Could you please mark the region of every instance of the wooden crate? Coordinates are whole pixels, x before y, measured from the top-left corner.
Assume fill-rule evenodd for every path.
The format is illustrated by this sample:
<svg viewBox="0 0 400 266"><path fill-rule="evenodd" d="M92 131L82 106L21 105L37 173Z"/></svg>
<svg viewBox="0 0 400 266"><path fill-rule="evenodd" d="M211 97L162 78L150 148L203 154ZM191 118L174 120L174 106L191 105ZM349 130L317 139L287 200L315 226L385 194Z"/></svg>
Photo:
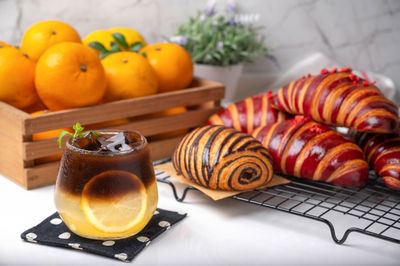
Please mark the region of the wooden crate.
<svg viewBox="0 0 400 266"><path fill-rule="evenodd" d="M0 173L26 189L30 189L55 183L59 166L59 161L39 164L37 159L61 153L57 145L56 138L36 141L32 141L32 134L49 130L70 127L78 121L84 125L109 121L122 118L129 118L129 122L122 125L107 127L113 129L137 130L147 137L177 130L193 128L205 124L209 116L220 109L220 101L224 95L224 86L216 82L196 78L190 88L180 91L165 93L144 97L119 101L100 105L54 112L37 116L33 116L0 101ZM169 157L183 135L148 141L152 158L156 160ZM143 118L143 116L178 106L187 106L188 112L156 118Z"/></svg>

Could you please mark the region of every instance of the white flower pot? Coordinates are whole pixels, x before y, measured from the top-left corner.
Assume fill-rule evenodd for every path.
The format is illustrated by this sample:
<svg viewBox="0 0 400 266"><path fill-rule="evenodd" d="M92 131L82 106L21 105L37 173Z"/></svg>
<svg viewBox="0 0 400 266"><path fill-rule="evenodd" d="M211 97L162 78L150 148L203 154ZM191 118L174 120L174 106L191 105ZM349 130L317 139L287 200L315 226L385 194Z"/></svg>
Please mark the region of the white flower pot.
<svg viewBox="0 0 400 266"><path fill-rule="evenodd" d="M198 77L207 79L217 81L224 84L226 89L225 90L225 95L223 103L228 104L233 102L236 100L235 97L237 95L237 91L236 91L239 79L242 73L243 65L239 64L231 66L224 67L220 66L207 65L199 64L194 64L194 75Z"/></svg>

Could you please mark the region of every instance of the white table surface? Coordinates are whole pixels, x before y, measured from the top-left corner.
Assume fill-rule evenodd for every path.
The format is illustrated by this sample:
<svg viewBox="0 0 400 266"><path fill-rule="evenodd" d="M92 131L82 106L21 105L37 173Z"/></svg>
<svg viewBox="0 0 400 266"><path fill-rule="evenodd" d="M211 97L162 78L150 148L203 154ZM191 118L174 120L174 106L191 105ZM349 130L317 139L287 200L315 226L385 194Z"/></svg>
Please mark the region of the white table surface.
<svg viewBox="0 0 400 266"><path fill-rule="evenodd" d="M159 208L189 213L187 217L150 243L131 263L135 265L400 265L400 245L352 232L344 245L337 245L332 240L327 226L322 223L231 199L226 199L215 202L196 191L190 191L184 203L178 203L173 197L169 185L159 183ZM0 175L0 265L124 265L124 262L79 251L34 244L22 241L19 234L38 223L55 211L53 200L53 186L26 191Z"/></svg>

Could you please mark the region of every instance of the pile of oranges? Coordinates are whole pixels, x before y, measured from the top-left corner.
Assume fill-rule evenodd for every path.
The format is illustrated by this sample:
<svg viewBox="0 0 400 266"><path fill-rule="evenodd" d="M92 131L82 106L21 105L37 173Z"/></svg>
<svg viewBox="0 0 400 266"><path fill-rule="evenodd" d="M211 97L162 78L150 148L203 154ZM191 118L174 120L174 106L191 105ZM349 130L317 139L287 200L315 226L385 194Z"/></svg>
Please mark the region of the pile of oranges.
<svg viewBox="0 0 400 266"><path fill-rule="evenodd" d="M0 41L0 100L28 112L33 112L45 109L55 111L104 103L118 100L145 96L159 93L184 89L191 83L193 76L193 65L189 54L180 46L172 43L148 44L137 31L126 28L115 28L107 30L98 30L91 33L82 39L73 27L60 21L44 21L33 25L24 33L19 49L8 44Z"/></svg>

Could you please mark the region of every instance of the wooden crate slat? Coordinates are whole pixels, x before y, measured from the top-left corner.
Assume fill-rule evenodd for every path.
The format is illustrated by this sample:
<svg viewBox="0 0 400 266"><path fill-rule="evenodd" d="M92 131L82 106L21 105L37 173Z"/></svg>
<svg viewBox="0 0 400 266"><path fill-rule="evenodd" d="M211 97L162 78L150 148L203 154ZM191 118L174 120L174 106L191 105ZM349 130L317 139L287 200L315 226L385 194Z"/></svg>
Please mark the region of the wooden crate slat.
<svg viewBox="0 0 400 266"><path fill-rule="evenodd" d="M17 140L23 140L24 124L24 119L30 116L26 113L16 108L5 103L0 101L0 136L7 136Z"/></svg>
<svg viewBox="0 0 400 266"><path fill-rule="evenodd" d="M205 82L202 87L192 88L174 92L163 93L150 96L107 103L106 104L60 111L41 115L36 117L29 117L25 120L24 135L31 135L31 134L48 130L69 127L73 124L78 121L82 124L89 124L102 122L122 118L137 116L156 112L179 106L189 106L223 98L224 94L224 88L221 84L213 82Z"/></svg>
<svg viewBox="0 0 400 266"><path fill-rule="evenodd" d="M174 152L175 148L179 142L184 136L179 136L177 137L171 138L164 140L157 141L153 141L149 143L150 154L153 161L156 160L164 159L172 156L173 152Z"/></svg>
<svg viewBox="0 0 400 266"><path fill-rule="evenodd" d="M125 125L107 127L111 129L136 130L146 136L154 135L162 133L170 132L175 130L192 128L206 123L209 116L219 110L219 107L213 107L215 108L192 110L185 113L150 119L124 124ZM24 144L24 160L31 160L60 153L62 151L57 147L56 138L43 140L26 142ZM64 144L66 139L65 137Z"/></svg>
<svg viewBox="0 0 400 266"><path fill-rule="evenodd" d="M8 136L4 135L0 136L0 173L20 185L25 187L26 181L24 177L24 171L23 173L24 163L22 153L22 140L16 140Z"/></svg>
<svg viewBox="0 0 400 266"><path fill-rule="evenodd" d="M56 183L55 182L57 177L60 161L55 161L57 162L53 162L40 165L34 167L26 168L25 171L25 175L27 179L27 182L26 189L31 189L48 185Z"/></svg>

